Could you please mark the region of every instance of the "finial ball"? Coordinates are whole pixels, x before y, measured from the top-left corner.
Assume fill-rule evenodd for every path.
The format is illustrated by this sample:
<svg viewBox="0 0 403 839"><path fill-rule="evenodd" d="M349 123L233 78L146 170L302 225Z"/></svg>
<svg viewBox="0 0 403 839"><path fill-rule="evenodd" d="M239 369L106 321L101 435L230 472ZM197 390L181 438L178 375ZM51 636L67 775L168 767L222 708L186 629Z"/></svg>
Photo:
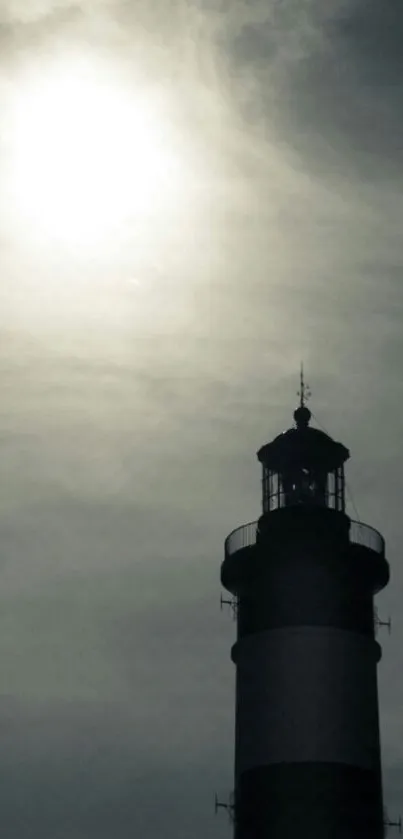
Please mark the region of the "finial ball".
<svg viewBox="0 0 403 839"><path fill-rule="evenodd" d="M307 407L303 405L298 408L294 411L294 418L298 429L299 428L303 428L308 427L312 415L310 411Z"/></svg>

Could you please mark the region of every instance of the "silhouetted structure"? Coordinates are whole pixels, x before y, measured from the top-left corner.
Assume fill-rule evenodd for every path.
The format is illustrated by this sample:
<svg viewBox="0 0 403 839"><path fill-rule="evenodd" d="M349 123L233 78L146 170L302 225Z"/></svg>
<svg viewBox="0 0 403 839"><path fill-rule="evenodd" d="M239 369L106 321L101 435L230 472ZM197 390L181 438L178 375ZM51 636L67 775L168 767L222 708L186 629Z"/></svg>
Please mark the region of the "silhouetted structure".
<svg viewBox="0 0 403 839"><path fill-rule="evenodd" d="M313 839L381 839L384 833L378 708L377 665L382 653L375 637L374 595L388 583L389 575L383 536L371 527L351 520L345 513L344 465L350 454L346 448L310 425L311 414L305 403L305 385L301 379L301 402L294 415L296 425L260 449L257 456L263 467L263 513L259 520L236 529L226 539L221 575L223 585L234 595L237 611L237 640L231 651L236 670L235 788L232 806L236 839L295 839L296 835Z"/></svg>

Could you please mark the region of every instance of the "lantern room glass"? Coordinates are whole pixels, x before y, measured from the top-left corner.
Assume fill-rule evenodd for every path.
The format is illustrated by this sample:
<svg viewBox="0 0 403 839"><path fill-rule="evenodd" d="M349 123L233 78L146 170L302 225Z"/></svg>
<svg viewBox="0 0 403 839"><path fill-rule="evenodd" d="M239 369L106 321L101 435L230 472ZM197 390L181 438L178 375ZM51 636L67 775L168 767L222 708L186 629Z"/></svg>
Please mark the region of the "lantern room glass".
<svg viewBox="0 0 403 839"><path fill-rule="evenodd" d="M263 512L266 513L279 508L304 505L311 506L325 507L345 512L345 493L344 470L343 466L329 472L316 468L315 469L301 466L290 465L289 467L284 467L281 472L276 472L263 465Z"/></svg>

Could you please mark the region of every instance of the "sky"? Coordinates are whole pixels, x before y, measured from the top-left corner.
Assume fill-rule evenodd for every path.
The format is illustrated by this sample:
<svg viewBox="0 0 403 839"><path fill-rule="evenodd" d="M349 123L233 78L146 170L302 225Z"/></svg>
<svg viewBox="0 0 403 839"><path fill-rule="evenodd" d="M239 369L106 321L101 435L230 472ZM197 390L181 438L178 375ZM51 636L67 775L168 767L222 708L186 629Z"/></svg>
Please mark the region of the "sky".
<svg viewBox="0 0 403 839"><path fill-rule="evenodd" d="M224 816L214 817L214 794L224 798L232 791L234 675L229 653L236 629L230 615L220 611L219 569L226 534L260 513L259 447L291 424L302 357L312 391L311 407L320 424L353 453L347 471L352 514L384 532L392 574L390 587L378 598L380 617L392 617L392 634L380 633L383 652L379 675L385 805L392 819L403 809L403 701L400 543L403 482L400 454L403 429L402 237L403 9L398 0L216 0L108 0L3 0L0 12L0 249L0 529L2 546L0 568L0 826L7 839L85 839L142 835L150 839L218 839L232 834Z"/></svg>

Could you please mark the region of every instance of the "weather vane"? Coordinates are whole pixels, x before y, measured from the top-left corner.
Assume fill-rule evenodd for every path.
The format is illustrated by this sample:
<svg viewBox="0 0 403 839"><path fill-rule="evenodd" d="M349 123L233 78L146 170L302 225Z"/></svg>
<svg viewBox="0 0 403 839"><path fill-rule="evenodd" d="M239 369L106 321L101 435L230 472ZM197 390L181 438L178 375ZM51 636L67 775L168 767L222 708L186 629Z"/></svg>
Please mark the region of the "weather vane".
<svg viewBox="0 0 403 839"><path fill-rule="evenodd" d="M303 362L301 362L300 377L300 389L297 394L300 398L300 407L303 408L311 395L311 391L309 385L305 383L304 374L304 369Z"/></svg>

